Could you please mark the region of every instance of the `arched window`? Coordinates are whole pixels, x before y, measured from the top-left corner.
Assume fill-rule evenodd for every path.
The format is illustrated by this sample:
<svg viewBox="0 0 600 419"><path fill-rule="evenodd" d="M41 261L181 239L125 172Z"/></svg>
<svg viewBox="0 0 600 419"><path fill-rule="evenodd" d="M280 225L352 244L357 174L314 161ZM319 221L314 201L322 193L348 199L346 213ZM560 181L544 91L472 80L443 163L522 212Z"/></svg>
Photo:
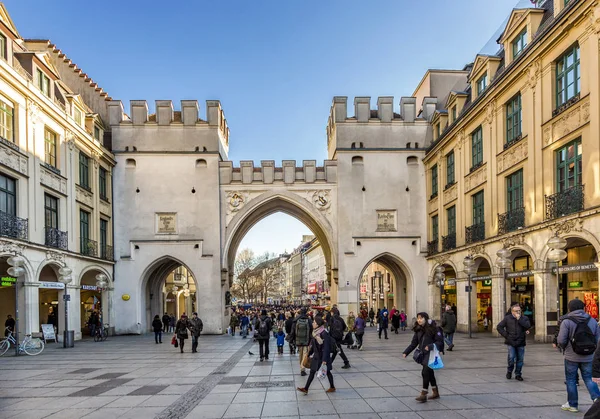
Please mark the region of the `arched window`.
<svg viewBox="0 0 600 419"><path fill-rule="evenodd" d="M418 157L416 156L410 156L408 157L407 158L407 164L410 165L418 165Z"/></svg>
<svg viewBox="0 0 600 419"><path fill-rule="evenodd" d="M352 164L354 165L363 164L363 157L361 156L353 156L352 159Z"/></svg>
<svg viewBox="0 0 600 419"><path fill-rule="evenodd" d="M207 167L207 161L204 159L199 159L197 160L196 161L196 168L205 167Z"/></svg>
<svg viewBox="0 0 600 419"><path fill-rule="evenodd" d="M135 159L128 158L130 159L126 159L126 167L129 168L134 168L136 167L136 163Z"/></svg>

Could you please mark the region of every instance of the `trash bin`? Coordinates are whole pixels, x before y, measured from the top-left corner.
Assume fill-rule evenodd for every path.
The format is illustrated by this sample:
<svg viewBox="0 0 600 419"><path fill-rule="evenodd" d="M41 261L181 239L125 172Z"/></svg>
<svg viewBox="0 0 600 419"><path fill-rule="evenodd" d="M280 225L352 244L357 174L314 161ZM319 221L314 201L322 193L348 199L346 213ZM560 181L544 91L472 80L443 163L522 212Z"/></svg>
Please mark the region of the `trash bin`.
<svg viewBox="0 0 600 419"><path fill-rule="evenodd" d="M74 331L72 330L68 330L70 331L65 331L63 335L63 347L66 348L70 348L74 347Z"/></svg>

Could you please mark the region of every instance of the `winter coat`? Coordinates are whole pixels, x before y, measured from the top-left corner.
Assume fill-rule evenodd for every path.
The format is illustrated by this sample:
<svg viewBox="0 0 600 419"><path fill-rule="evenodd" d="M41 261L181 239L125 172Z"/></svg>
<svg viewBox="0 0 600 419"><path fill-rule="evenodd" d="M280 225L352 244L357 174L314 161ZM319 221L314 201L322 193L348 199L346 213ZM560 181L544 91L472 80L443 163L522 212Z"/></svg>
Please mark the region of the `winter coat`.
<svg viewBox="0 0 600 419"><path fill-rule="evenodd" d="M270 333L272 329L272 322L273 322L271 317L266 315L262 315L258 318L257 318L254 324L254 329L256 332L256 339L261 340L268 340L270 336ZM266 334L260 334L259 329L260 324L262 320L266 321L267 329Z"/></svg>
<svg viewBox="0 0 600 419"><path fill-rule="evenodd" d="M188 328L190 327L189 322L187 319L181 319L177 321L175 328L175 332L176 334L178 339L186 339L189 337L188 334Z"/></svg>
<svg viewBox="0 0 600 419"><path fill-rule="evenodd" d="M154 319L152 323L153 331L156 332L161 332L163 328L163 325L160 319Z"/></svg>
<svg viewBox="0 0 600 419"><path fill-rule="evenodd" d="M276 336L277 340L277 346L284 346L285 342L285 334L283 331L279 331Z"/></svg>
<svg viewBox="0 0 600 419"><path fill-rule="evenodd" d="M394 328L397 329L400 327L400 319L399 312L397 311L395 311L391 318L391 321Z"/></svg>
<svg viewBox="0 0 600 419"><path fill-rule="evenodd" d="M198 337L201 333L203 329L203 323L202 321L199 317L197 318L189 320L191 334L195 337Z"/></svg>
<svg viewBox="0 0 600 419"><path fill-rule="evenodd" d="M319 370L323 362L326 362L328 370L330 372L332 368L331 353L331 342L332 340L326 330L323 330L319 336L320 336L324 343L319 344L316 339L312 338L311 334L311 342L309 352L309 356L312 355L311 365L310 370L316 372Z"/></svg>
<svg viewBox="0 0 600 419"><path fill-rule="evenodd" d="M387 329L389 324L389 318L382 313L387 313L387 311L381 313L378 319L378 323L381 329Z"/></svg>
<svg viewBox="0 0 600 419"><path fill-rule="evenodd" d="M347 326L349 330L352 330L354 328L355 320L356 320L356 316L352 315L349 315L347 321Z"/></svg>
<svg viewBox="0 0 600 419"><path fill-rule="evenodd" d="M574 362L579 362L583 363L592 362L594 358L594 354L588 355L581 355L574 352L570 341L574 334L577 326L576 322L586 321L590 329L595 336L596 341L600 340L600 328L597 321L588 314L583 309L573 311L561 317L561 320L559 332L557 339L557 345L564 349L564 356L566 360Z"/></svg>
<svg viewBox="0 0 600 419"><path fill-rule="evenodd" d="M232 314L230 320L230 327L235 327L239 324L239 320L237 316L234 314Z"/></svg>
<svg viewBox="0 0 600 419"><path fill-rule="evenodd" d="M294 319L291 317L287 319L284 324L286 334L288 335L292 333L294 323Z"/></svg>
<svg viewBox="0 0 600 419"><path fill-rule="evenodd" d="M365 330L366 324L365 320L361 317L358 317L355 321L354 327L356 331L355 333L358 335L363 334Z"/></svg>
<svg viewBox="0 0 600 419"><path fill-rule="evenodd" d="M505 339L505 344L514 347L521 347L526 346L526 332L531 326L530 322L527 316L522 315L518 321L512 314L507 314L503 320L497 325L497 330Z"/></svg>
<svg viewBox="0 0 600 419"><path fill-rule="evenodd" d="M443 313L442 319L441 326L444 332L444 333L451 334L455 333L456 329L457 321L456 316L452 310L448 310Z"/></svg>
<svg viewBox="0 0 600 419"><path fill-rule="evenodd" d="M433 348L432 344L436 345L438 350L442 350L444 343L442 334L435 325L435 322L428 326L430 327L424 328L420 325L416 327L412 340L410 344L403 353L408 356L411 352L417 348L419 348L423 354L423 358L422 365L427 366L429 361L429 353Z"/></svg>
<svg viewBox="0 0 600 419"><path fill-rule="evenodd" d="M373 320L375 316L375 313L373 309L370 310L368 315L371 320Z"/></svg>
<svg viewBox="0 0 600 419"><path fill-rule="evenodd" d="M297 321L301 319L308 319L308 330L309 328L308 335L308 343L310 346L310 341L312 337L313 328L312 324L312 320L305 314L301 314L295 319L294 320L292 326L292 330L291 332L293 336L293 337L289 340L294 342L297 346L309 346L307 345L298 345L298 342L296 342L296 335Z"/></svg>
<svg viewBox="0 0 600 419"><path fill-rule="evenodd" d="M162 323L166 324L167 326L170 322L171 318L168 314L164 314L166 315L163 315L162 319Z"/></svg>

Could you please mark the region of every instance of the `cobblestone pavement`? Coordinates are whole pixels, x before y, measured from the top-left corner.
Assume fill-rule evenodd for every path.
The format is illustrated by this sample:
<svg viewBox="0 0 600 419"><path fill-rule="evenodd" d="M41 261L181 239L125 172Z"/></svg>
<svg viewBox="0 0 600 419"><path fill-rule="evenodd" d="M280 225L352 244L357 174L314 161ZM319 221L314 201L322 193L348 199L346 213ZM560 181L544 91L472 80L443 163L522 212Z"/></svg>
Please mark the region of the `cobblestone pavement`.
<svg viewBox="0 0 600 419"><path fill-rule="evenodd" d="M37 357L6 357L0 358L0 418L172 418L256 418L263 417L332 419L337 418L445 418L545 418L582 417L583 413L576 414L560 411L560 405L566 401L562 357L548 345L531 344L527 346L523 374L525 382L505 379L506 350L501 340L482 334L471 340L457 334L455 350L445 356L446 369L436 373L442 398L422 404L414 400L421 387L420 367L410 359L402 359L400 354L410 340L410 333L391 334L389 340L378 340L374 328L367 331L364 351L346 350L352 365L351 369L341 370L342 362L338 357L334 365L335 393L325 394L323 386L328 381L315 379L308 395L299 394L294 388L305 385L305 377L300 377L297 356L278 355L272 338L270 362L258 362L258 345L237 336L202 336L199 354L191 354L189 340L184 355L167 342L156 346L152 336L135 336L113 337L102 343L76 342L76 348L65 350L52 343ZM585 412L591 402L583 384L580 389L580 409Z"/></svg>

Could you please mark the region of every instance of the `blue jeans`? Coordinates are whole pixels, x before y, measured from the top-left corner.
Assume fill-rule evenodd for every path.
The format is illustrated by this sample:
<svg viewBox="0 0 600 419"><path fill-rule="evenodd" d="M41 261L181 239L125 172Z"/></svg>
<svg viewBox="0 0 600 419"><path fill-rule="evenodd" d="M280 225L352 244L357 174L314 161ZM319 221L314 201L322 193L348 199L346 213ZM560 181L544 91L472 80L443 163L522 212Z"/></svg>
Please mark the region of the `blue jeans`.
<svg viewBox="0 0 600 419"><path fill-rule="evenodd" d="M246 338L248 334L248 325L244 325L242 326L241 327L241 331L243 338Z"/></svg>
<svg viewBox="0 0 600 419"><path fill-rule="evenodd" d="M156 331L154 332L155 336L155 342L158 343L162 342L162 330L158 331Z"/></svg>
<svg viewBox="0 0 600 419"><path fill-rule="evenodd" d="M514 367L515 376L521 376L524 360L525 346L518 347L508 346L508 364L507 373L512 373ZM516 363L516 369L515 366L515 361Z"/></svg>
<svg viewBox="0 0 600 419"><path fill-rule="evenodd" d="M453 339L454 333L445 333L444 335L444 339L445 343L449 346L453 345Z"/></svg>
<svg viewBox="0 0 600 419"><path fill-rule="evenodd" d="M578 370L581 370L581 375L590 395L592 401L600 397L600 392L597 384L592 381L592 362L577 362L569 361L565 359L564 362L568 401L570 406L577 408L578 406L578 392L576 383L577 379Z"/></svg>

